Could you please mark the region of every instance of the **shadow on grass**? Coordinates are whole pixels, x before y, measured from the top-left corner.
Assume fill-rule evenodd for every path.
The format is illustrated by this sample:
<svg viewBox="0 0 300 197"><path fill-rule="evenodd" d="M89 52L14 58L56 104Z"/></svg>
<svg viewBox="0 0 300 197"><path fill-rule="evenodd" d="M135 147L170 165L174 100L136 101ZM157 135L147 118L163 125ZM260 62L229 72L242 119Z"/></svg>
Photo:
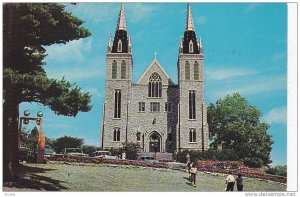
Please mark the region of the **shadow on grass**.
<svg viewBox="0 0 300 197"><path fill-rule="evenodd" d="M186 177L182 177L185 179L189 181L190 181L190 178Z"/></svg>
<svg viewBox="0 0 300 197"><path fill-rule="evenodd" d="M192 186L193 186L191 182L186 182L187 185Z"/></svg>
<svg viewBox="0 0 300 197"><path fill-rule="evenodd" d="M11 182L7 182L3 184L4 186L5 187L16 188L16 191L18 188L23 189L23 188L30 189L38 190L55 191L59 191L63 189L69 189L60 184L65 182L63 181L57 180L44 176L35 174L38 173L45 173L48 171L52 171L57 169L46 169L37 167L33 167L25 166L19 166L21 167L23 176Z"/></svg>

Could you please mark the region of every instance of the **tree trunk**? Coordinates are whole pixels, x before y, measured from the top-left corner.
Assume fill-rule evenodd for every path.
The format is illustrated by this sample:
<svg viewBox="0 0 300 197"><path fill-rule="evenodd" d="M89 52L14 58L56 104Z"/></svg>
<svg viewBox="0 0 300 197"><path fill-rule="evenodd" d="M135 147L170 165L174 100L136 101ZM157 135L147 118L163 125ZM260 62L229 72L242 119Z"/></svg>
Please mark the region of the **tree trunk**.
<svg viewBox="0 0 300 197"><path fill-rule="evenodd" d="M3 104L3 182L11 181L12 180L18 177L19 157L18 136L19 108L19 104L13 92L11 91L7 92L6 97Z"/></svg>

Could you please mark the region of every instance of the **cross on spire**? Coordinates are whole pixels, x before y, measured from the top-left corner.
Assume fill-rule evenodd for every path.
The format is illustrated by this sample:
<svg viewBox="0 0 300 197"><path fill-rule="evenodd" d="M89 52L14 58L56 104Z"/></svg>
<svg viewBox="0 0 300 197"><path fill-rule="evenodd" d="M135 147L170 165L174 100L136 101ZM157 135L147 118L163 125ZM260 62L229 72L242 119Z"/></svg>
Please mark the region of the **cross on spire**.
<svg viewBox="0 0 300 197"><path fill-rule="evenodd" d="M157 52L155 50L154 55L155 61L157 58Z"/></svg>

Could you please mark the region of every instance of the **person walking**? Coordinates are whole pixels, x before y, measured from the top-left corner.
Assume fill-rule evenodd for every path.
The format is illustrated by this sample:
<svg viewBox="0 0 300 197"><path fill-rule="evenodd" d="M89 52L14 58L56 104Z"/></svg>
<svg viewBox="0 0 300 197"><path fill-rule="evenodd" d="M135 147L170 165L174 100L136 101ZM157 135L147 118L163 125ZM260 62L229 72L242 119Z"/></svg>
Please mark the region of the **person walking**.
<svg viewBox="0 0 300 197"><path fill-rule="evenodd" d="M232 176L232 172L229 172L228 176L226 178L226 185L227 183L226 191L233 191L235 182L235 179L233 175Z"/></svg>
<svg viewBox="0 0 300 197"><path fill-rule="evenodd" d="M243 191L243 178L239 172L237 179L236 177L237 189L239 191Z"/></svg>
<svg viewBox="0 0 300 197"><path fill-rule="evenodd" d="M191 172L190 171L192 166L192 162L188 161L187 164L188 180L191 181Z"/></svg>
<svg viewBox="0 0 300 197"><path fill-rule="evenodd" d="M192 164L192 166L190 170L191 174L191 186L192 184L195 188L196 184L196 179L197 169L195 164Z"/></svg>

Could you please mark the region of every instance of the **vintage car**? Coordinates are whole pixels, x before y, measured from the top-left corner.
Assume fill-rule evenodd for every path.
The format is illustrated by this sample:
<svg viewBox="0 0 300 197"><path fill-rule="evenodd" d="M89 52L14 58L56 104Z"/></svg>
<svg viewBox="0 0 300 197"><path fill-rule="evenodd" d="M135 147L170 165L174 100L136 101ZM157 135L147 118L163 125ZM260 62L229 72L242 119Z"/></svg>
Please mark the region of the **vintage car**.
<svg viewBox="0 0 300 197"><path fill-rule="evenodd" d="M68 156L79 157L88 157L88 154L83 153L81 149L79 148L64 148L62 152L62 153L64 157Z"/></svg>
<svg viewBox="0 0 300 197"><path fill-rule="evenodd" d="M143 156L139 158L139 161L142 161L152 163L158 163L160 162L153 157L147 156Z"/></svg>
<svg viewBox="0 0 300 197"><path fill-rule="evenodd" d="M110 153L112 152L106 151L97 151L90 154L91 159L92 158L96 158L111 159L118 159L118 157L116 156L114 156Z"/></svg>

